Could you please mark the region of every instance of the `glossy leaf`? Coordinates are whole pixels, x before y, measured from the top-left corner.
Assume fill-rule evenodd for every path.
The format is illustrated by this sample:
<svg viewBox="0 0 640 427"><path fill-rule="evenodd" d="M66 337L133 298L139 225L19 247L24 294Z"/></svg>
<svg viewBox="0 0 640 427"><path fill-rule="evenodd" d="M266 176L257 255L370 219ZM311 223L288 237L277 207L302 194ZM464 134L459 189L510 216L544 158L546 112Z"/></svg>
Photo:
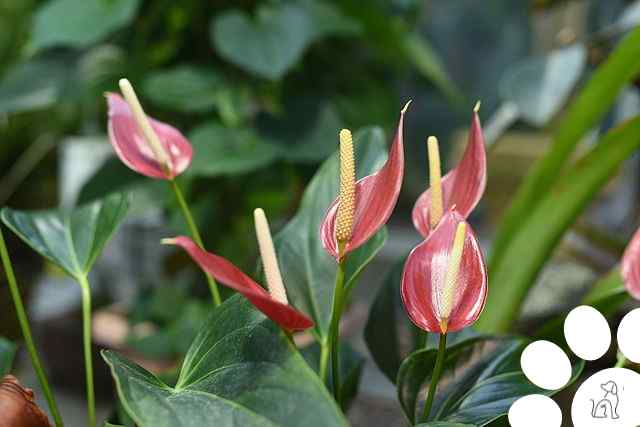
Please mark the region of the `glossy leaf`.
<svg viewBox="0 0 640 427"><path fill-rule="evenodd" d="M69 66L70 59L64 60L50 58L48 59L36 59L19 64L6 71L0 84L0 113L16 113L42 109L52 106L58 101L64 90L72 73Z"/></svg>
<svg viewBox="0 0 640 427"><path fill-rule="evenodd" d="M187 113L197 113L210 111L216 106L220 91L224 89L225 83L222 77L211 67L198 66L187 64L182 64L173 68L154 72L147 75L141 86L141 94L154 104L167 109Z"/></svg>
<svg viewBox="0 0 640 427"><path fill-rule="evenodd" d="M532 213L538 211L535 206L548 195L552 186L565 171L569 159L584 135L600 121L610 109L622 89L640 73L640 28L636 28L622 40L608 58L597 70L572 104L555 132L553 145L546 155L535 163L517 192L508 210L500 222L500 226L492 247L492 256L488 263L491 276L498 269L504 255L512 252L510 242L518 236L518 231L525 228L525 222Z"/></svg>
<svg viewBox="0 0 640 427"><path fill-rule="evenodd" d="M342 15L329 3L314 1L302 1L298 3L286 3L260 6L254 18L239 10L231 10L216 16L211 25L211 38L218 53L224 58L247 71L261 77L272 80L276 80L284 76L288 70L296 64L309 44L322 37L331 34L351 34L358 30L357 25Z"/></svg>
<svg viewBox="0 0 640 427"><path fill-rule="evenodd" d="M520 368L520 355L527 343L526 339L512 338L475 337L448 347L445 359L444 371L431 413L431 420L484 426L507 414L510 405L522 396L534 393L552 395L558 392L540 389L529 382ZM437 349L424 349L412 353L403 363L398 374L398 395L403 409L410 420L414 420L422 409L425 391L431 377L437 353ZM573 368L573 374L569 385L576 380L582 371L585 362L580 361Z"/></svg>
<svg viewBox="0 0 640 427"><path fill-rule="evenodd" d="M323 249L318 232L327 208L338 192L339 160L336 152L322 165L305 190L298 212L291 220L274 238L282 275L287 287L288 296L293 305L309 315L315 323L314 333L321 340L327 339L331 313L335 276L337 269L335 261ZM354 133L354 142L357 173L361 176L367 175L380 168L385 161L386 155L383 132L377 128L367 128ZM357 275L381 248L386 238L386 231L380 231L367 243L348 257L346 283L351 288L357 279Z"/></svg>
<svg viewBox="0 0 640 427"><path fill-rule="evenodd" d="M466 149L458 165L442 178L443 211L446 212L453 208L465 219L469 216L480 200L485 190L487 177L485 143L478 114L474 111L473 115ZM430 222L431 190L427 189L417 200L412 211L412 220L415 228L425 237L429 235L431 227Z"/></svg>
<svg viewBox="0 0 640 427"><path fill-rule="evenodd" d="M621 263L621 274L624 279L625 286L631 296L640 301L640 230L637 230L628 245L623 256Z"/></svg>
<svg viewBox="0 0 640 427"><path fill-rule="evenodd" d="M244 295L253 305L286 330L293 331L304 330L313 326L313 322L305 315L297 310L291 305L282 303L273 298L268 292L226 259L201 249L197 244L187 237L180 236L172 239L171 243L183 248L200 267L207 273L223 284Z"/></svg>
<svg viewBox="0 0 640 427"><path fill-rule="evenodd" d="M353 400L357 395L365 362L365 358L360 354L354 350L348 342L342 342L340 345L340 360L341 396L344 410L346 411L350 406ZM303 356L315 372L319 372L320 346L315 343L301 350ZM328 378L327 389L332 390L332 367L329 363L328 370Z"/></svg>
<svg viewBox="0 0 640 427"><path fill-rule="evenodd" d="M278 148L264 140L248 129L234 129L228 128L213 122L198 127L189 134L189 138L193 144L194 155L193 162L188 172L190 174L204 176L232 175L250 172L267 166L277 159Z"/></svg>
<svg viewBox="0 0 640 427"><path fill-rule="evenodd" d="M523 301L543 266L559 242L563 235L592 199L617 171L619 166L640 146L640 117L631 120L608 132L601 141L558 181L552 189L532 209L527 219L520 224L509 245L509 252L502 255L499 263L490 265L489 274L491 278L492 288L487 301L487 308L479 319L478 328L484 331L505 331L512 327L516 319Z"/></svg>
<svg viewBox="0 0 640 427"><path fill-rule="evenodd" d="M426 331L440 333L455 332L471 325L477 320L485 305L488 289L488 281L484 259L479 242L472 229L456 211L452 210L445 214L438 225L424 241L414 248L407 258L404 268L401 289L402 300L410 318L416 326ZM452 249L459 224L467 224L457 278L451 290L447 278ZM446 322L446 330L442 329L442 321Z"/></svg>
<svg viewBox="0 0 640 427"><path fill-rule="evenodd" d="M500 82L500 89L503 100L515 103L520 116L529 123L536 126L542 126L548 123L564 104L581 76L586 65L587 53L586 47L580 43L551 52L550 54L530 57L516 64L507 71Z"/></svg>
<svg viewBox="0 0 640 427"><path fill-rule="evenodd" d="M211 424L212 419L219 425L243 427L273 426L292 427L302 425L310 427L347 426L346 422L324 386L278 327L267 319L240 296L234 296L215 309L185 357L176 386L171 388L157 377L112 351L103 351L103 357L111 369L119 396L127 412L138 425L160 427L198 427Z"/></svg>
<svg viewBox="0 0 640 427"><path fill-rule="evenodd" d="M104 199L85 205L81 206L70 212L59 210L35 211L21 211L5 208L1 212L2 222L38 253L64 270L73 277L84 276L89 272L93 264L127 213L128 207L127 198L121 194L114 194Z"/></svg>
<svg viewBox="0 0 640 427"><path fill-rule="evenodd" d="M408 103L401 112L394 139L390 147L387 161L379 170L358 180L355 184L355 210L351 237L345 244L343 253L339 254L336 232L338 209L340 201L339 196L335 198L329 207L320 229L320 233L323 246L327 252L337 260L341 255L345 256L365 243L382 227L386 224L394 209L402 186L404 169L403 120Z"/></svg>
<svg viewBox="0 0 640 427"><path fill-rule="evenodd" d="M116 153L123 163L136 172L152 178L163 179L171 179L181 174L190 165L192 157L192 148L188 140L174 127L149 117L150 124L157 136L168 159L166 171L164 166L156 158L133 116L131 109L124 99L119 95L108 92L107 96L109 121L108 126L109 139Z"/></svg>
<svg viewBox="0 0 640 427"><path fill-rule="evenodd" d="M36 11L33 22L31 42L31 46L35 51L55 46L64 46L76 48L81 48L89 46L101 40L116 30L126 25L133 19L140 4L140 0L49 0Z"/></svg>
<svg viewBox="0 0 640 427"><path fill-rule="evenodd" d="M0 378L7 374L11 371L16 351L16 347L13 343L2 337L0 337Z"/></svg>

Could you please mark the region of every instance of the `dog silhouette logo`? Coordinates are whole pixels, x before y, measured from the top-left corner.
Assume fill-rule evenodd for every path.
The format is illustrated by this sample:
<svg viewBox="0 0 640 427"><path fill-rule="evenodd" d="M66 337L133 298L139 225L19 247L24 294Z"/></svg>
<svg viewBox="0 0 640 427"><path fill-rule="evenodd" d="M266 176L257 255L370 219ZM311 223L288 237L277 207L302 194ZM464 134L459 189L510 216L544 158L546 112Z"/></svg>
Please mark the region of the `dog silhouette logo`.
<svg viewBox="0 0 640 427"><path fill-rule="evenodd" d="M598 419L619 419L618 408L619 403L618 388L617 384L613 381L610 380L605 383L600 385L600 387L604 392L604 397L597 401L593 399L590 399L592 405L591 416Z"/></svg>

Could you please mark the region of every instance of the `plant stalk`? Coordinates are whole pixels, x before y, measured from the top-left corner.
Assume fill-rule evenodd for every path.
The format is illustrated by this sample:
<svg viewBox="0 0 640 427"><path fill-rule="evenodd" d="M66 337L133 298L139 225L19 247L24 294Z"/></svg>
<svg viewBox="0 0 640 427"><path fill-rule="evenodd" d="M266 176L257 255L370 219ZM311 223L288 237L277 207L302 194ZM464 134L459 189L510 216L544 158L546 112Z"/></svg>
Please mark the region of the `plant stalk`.
<svg viewBox="0 0 640 427"><path fill-rule="evenodd" d="M329 332L330 336L331 357L332 365L332 385L334 397L340 407L342 404L341 398L340 363L339 357L340 353L339 344L340 339L339 328L340 320L344 306L344 286L345 264L345 259L343 258L338 264L336 276L333 304L331 323Z"/></svg>
<svg viewBox="0 0 640 427"><path fill-rule="evenodd" d="M330 343L329 345L330 338L320 344L320 357L319 372L319 376L322 382L326 384L327 378L328 368L328 364L330 353Z"/></svg>
<svg viewBox="0 0 640 427"><path fill-rule="evenodd" d="M92 350L92 328L91 291L89 282L86 275L77 277L77 279L82 291L82 306L83 328L84 361L85 365L88 424L89 427L96 427L95 402Z"/></svg>
<svg viewBox="0 0 640 427"><path fill-rule="evenodd" d="M174 179L169 180L172 189L180 206L183 216L193 238L197 244L202 249L204 249L203 241L200 234L191 212L187 204L182 192ZM214 278L207 273L204 273L207 279L211 294L214 306L217 306L221 304L221 298L217 284Z"/></svg>
<svg viewBox="0 0 640 427"><path fill-rule="evenodd" d="M447 333L440 334L439 346L434 371L431 379L427 396L422 416L420 421L426 423L429 418L438 383L443 370L446 350L446 345Z"/></svg>
<svg viewBox="0 0 640 427"><path fill-rule="evenodd" d="M17 283L9 255L1 229L0 230L0 255L12 298L27 350L52 416L56 427L63 427L63 423L54 397L34 343L29 323Z"/></svg>
<svg viewBox="0 0 640 427"><path fill-rule="evenodd" d="M624 356L620 353L618 356L616 365L613 367L618 368L624 368L625 364L626 366L627 360L625 356Z"/></svg>

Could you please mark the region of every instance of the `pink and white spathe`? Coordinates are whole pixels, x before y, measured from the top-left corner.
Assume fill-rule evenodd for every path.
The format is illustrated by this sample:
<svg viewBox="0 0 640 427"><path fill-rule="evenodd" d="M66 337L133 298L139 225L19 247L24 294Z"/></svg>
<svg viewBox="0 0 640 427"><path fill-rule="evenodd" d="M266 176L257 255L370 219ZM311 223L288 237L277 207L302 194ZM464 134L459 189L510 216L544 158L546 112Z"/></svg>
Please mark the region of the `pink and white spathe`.
<svg viewBox="0 0 640 427"><path fill-rule="evenodd" d="M446 212L454 206L459 215L466 219L479 202L484 192L486 185L486 154L483 134L477 110L478 105L474 110L466 149L461 160L458 165L443 177L441 182L442 212ZM430 217L432 198L430 187L417 199L412 212L412 219L414 226L423 237L427 237L432 229Z"/></svg>
<svg viewBox="0 0 640 427"><path fill-rule="evenodd" d="M472 229L465 221L463 216L452 210L444 215L437 226L425 240L413 249L406 261L401 282L401 297L409 317L416 326L426 331L437 333L454 332L471 325L477 320L485 306L488 289L487 273L484 258L478 241Z"/></svg>
<svg viewBox="0 0 640 427"><path fill-rule="evenodd" d="M626 289L633 298L640 300L640 228L635 233L630 242L625 250L621 263L621 274L623 278Z"/></svg>
<svg viewBox="0 0 640 427"><path fill-rule="evenodd" d="M108 132L110 141L117 155L124 164L131 169L145 176L158 179L172 179L184 172L191 163L193 153L191 145L179 130L167 124L146 116L140 107L137 115L129 103L119 95L114 93L107 93L108 111ZM132 102L138 102L133 94L135 100Z"/></svg>

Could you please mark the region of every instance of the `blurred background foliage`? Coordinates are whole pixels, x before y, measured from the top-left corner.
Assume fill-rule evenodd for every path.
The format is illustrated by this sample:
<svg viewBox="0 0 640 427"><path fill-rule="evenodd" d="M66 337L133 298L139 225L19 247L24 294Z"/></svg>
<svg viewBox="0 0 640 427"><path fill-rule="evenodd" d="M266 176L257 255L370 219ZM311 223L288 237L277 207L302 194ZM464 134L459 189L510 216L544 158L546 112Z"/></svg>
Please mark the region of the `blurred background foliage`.
<svg viewBox="0 0 640 427"><path fill-rule="evenodd" d="M208 247L253 272L256 252L250 212L259 205L266 210L276 230L295 213L305 186L320 162L336 149L338 129L376 125L390 133L406 100L413 100L406 128L407 163L404 192L391 224L409 230L409 209L426 184L425 138L433 133L441 138L444 154L454 157L474 104L479 99L489 148L490 185L478 219L481 235L489 237L527 168L549 147L548 129L562 117L563 108L625 33L640 22L640 4L630 0L241 0L232 1L170 0L0 0L0 204L22 209L43 208L89 201L114 191L127 190L133 194L134 215L116 243L120 252L108 258L100 275L105 287L136 285L117 295L104 291L102 303L127 299L128 318L139 327L128 337L129 345L152 357L171 357L183 353L206 311L206 287L193 285L200 277L181 274L185 259L169 257L163 272L157 270L166 253L157 248L158 237L184 231L174 199L164 185L134 174L114 158L107 140L105 91L116 91L118 79L126 75L135 86L148 113L181 129L195 146L193 165L180 180L194 209ZM629 86L616 101L600 127L603 131L638 112L637 90ZM35 276L37 258L15 241L11 241L20 274ZM629 209L622 219L608 213L609 226L629 231ZM399 258L411 245L390 242L394 258ZM0 310L0 322L9 325L13 310ZM150 335L148 325L161 326Z"/></svg>

